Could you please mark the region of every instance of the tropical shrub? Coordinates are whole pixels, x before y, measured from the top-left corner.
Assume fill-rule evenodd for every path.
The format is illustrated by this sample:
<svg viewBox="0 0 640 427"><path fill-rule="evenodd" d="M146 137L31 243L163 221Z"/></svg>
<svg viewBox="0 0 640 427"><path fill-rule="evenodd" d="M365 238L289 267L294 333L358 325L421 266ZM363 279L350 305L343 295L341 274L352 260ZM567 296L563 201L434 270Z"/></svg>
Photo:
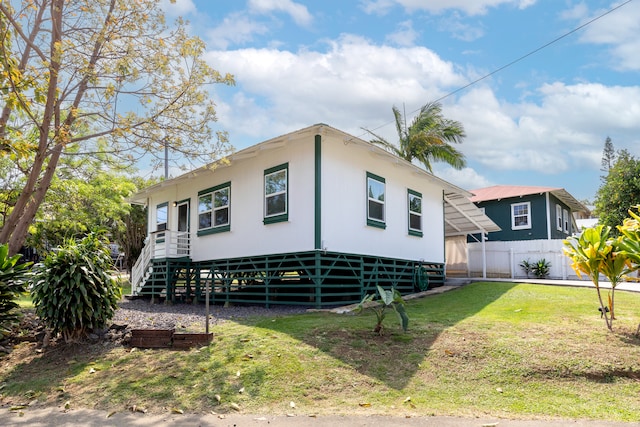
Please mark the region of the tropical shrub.
<svg viewBox="0 0 640 427"><path fill-rule="evenodd" d="M526 277L529 278L529 275L533 268L533 264L527 259L528 260L523 260L519 265L524 271L526 273Z"/></svg>
<svg viewBox="0 0 640 427"><path fill-rule="evenodd" d="M358 305L356 311L361 313L366 307L375 313L377 321L374 331L380 335L383 335L383 322L386 316L388 309L392 309L397 314L400 325L405 333L408 328L409 319L404 307L405 303L399 291L394 288L390 290L386 290L377 284L377 293L380 297L379 301L375 301L376 294L367 294Z"/></svg>
<svg viewBox="0 0 640 427"><path fill-rule="evenodd" d="M632 258L621 248L622 237L610 238L611 227L602 225L591 228L587 228L578 238L572 237L564 241L564 253L573 260L572 267L580 278L582 273L588 275L596 288L600 306L600 311L609 330L612 330L614 316L615 290L616 286L621 282L626 275L636 270L638 266L632 263ZM603 301L599 284L599 277L602 273L610 282L611 290L608 296L608 304L606 307ZM610 318L607 312L611 313Z"/></svg>
<svg viewBox="0 0 640 427"><path fill-rule="evenodd" d="M531 270L536 277L540 279L545 278L549 273L551 265L552 264L543 258L531 265Z"/></svg>
<svg viewBox="0 0 640 427"><path fill-rule="evenodd" d="M119 283L111 274L113 265L107 240L99 234L91 233L80 241L68 240L58 249L49 253L41 265L36 266L32 286L32 297L37 313L54 334L61 334L66 342L83 339L92 329L101 328L113 317L121 294Z"/></svg>
<svg viewBox="0 0 640 427"><path fill-rule="evenodd" d="M26 292L25 285L23 280L28 267L33 263L30 262L18 264L21 255L9 256L9 248L7 244L0 245L0 329L4 329L8 323L17 319L17 313L15 309L19 307L15 300L21 294Z"/></svg>

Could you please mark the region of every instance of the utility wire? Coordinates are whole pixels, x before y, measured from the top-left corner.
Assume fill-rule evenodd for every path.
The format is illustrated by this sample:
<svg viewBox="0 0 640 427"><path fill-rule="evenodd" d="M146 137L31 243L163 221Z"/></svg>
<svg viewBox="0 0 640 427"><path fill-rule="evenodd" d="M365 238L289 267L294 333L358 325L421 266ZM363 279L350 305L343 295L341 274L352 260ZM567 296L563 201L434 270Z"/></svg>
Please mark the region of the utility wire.
<svg viewBox="0 0 640 427"><path fill-rule="evenodd" d="M610 9L590 20L537 48L504 65L485 75L467 84L452 91L433 101L435 103L447 98L470 87L491 76L527 58L557 42L582 29L633 1L634 0L628 0ZM371 130L372 132L395 122L388 122ZM419 108L409 113L412 114L420 110ZM360 136L366 135L368 133L365 133Z"/></svg>

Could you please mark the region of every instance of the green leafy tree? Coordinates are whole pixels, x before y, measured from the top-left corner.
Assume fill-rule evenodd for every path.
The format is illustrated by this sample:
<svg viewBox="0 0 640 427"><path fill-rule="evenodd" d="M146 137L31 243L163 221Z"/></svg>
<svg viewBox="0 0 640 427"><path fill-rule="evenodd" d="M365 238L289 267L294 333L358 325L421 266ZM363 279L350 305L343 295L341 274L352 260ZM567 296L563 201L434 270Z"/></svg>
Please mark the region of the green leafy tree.
<svg viewBox="0 0 640 427"><path fill-rule="evenodd" d="M601 312L609 330L612 330L615 313L615 288L622 281L624 277L637 269L628 254L622 251L621 245L622 237L610 238L611 227L602 225L584 230L579 237L571 237L564 241L564 253L573 260L572 267L579 277L584 274L590 278L596 288ZM602 297L599 279L601 273L608 279L611 286L607 305L605 305Z"/></svg>
<svg viewBox="0 0 640 427"><path fill-rule="evenodd" d="M615 162L613 166L609 171L603 183L597 191L595 203L595 213L599 219L599 223L611 227L613 235L618 235L617 225L622 225L623 221L627 216L628 211L631 207L640 203L640 162L635 158L626 150L621 150L618 154Z"/></svg>
<svg viewBox="0 0 640 427"><path fill-rule="evenodd" d="M41 252L45 252L46 247L55 247L61 245L65 240L82 238L91 231L102 230L108 231L112 236L125 226L123 221L128 214L131 207L125 200L136 190L136 185L130 180L120 175L103 172L86 179L81 178L55 179L37 215L38 220L31 229L32 231L29 241Z"/></svg>
<svg viewBox="0 0 640 427"><path fill-rule="evenodd" d="M114 315L121 293L121 288L117 279L111 275L113 265L107 239L96 233L92 233L81 240L68 240L58 250L50 252L41 265L35 266L32 281L32 297L37 314L55 334L61 333L66 343L83 339L92 329L103 328Z"/></svg>
<svg viewBox="0 0 640 427"><path fill-rule="evenodd" d="M409 319L405 309L405 303L399 291L394 288L386 290L377 284L377 293L379 296L379 301L375 301L376 293L366 295L356 308L356 312L362 312L366 307L375 313L377 321L374 331L380 335L383 335L383 322L389 309L393 310L397 315L401 328L406 332L408 328Z"/></svg>
<svg viewBox="0 0 640 427"><path fill-rule="evenodd" d="M8 245L0 245L0 329L4 329L9 322L13 321L18 317L15 309L19 306L14 300L26 291L24 284L25 274L31 263L18 263L21 255L9 256Z"/></svg>
<svg viewBox="0 0 640 427"><path fill-rule="evenodd" d="M24 177L19 193L0 230L0 242L8 243L11 254L19 250L55 176L62 157L71 151L78 156L107 152L131 163L145 153L161 153L167 147L185 159L208 161L229 149L225 133L214 131L210 124L216 120L214 104L207 94L211 84L233 84L232 76L219 73L204 62L205 45L199 38L188 35L186 23L179 20L172 27L166 24L159 0L22 0L0 1L0 106L0 155L12 160Z"/></svg>
<svg viewBox="0 0 640 427"><path fill-rule="evenodd" d="M370 142L381 146L400 157L410 162L416 160L423 164L426 169L432 173L432 162L444 162L457 169L462 169L467 165L463 154L450 144L460 144L466 136L463 125L457 121L445 118L442 113L442 107L440 103L435 102L424 105L408 127L403 116L398 108L394 106L392 109L394 116L397 134L399 139L397 144L391 143L384 138L367 129L363 129L374 137Z"/></svg>

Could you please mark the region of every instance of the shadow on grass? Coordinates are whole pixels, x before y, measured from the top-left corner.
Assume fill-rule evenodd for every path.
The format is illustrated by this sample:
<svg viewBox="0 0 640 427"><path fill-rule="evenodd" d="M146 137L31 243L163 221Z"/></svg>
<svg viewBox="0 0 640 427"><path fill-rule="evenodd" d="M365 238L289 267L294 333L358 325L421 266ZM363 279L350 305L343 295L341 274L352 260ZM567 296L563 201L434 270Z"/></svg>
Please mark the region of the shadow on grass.
<svg viewBox="0 0 640 427"><path fill-rule="evenodd" d="M430 295L420 299L408 301L406 307L410 320L408 332L403 333L393 311L389 312L384 322L385 328L382 337L373 331L376 321L375 314L366 311L360 315L348 315L329 313L316 313L279 319L277 322L266 320L255 323L239 321L248 325L253 325L289 335L302 342L315 348L348 365L359 373L370 377L392 388L399 390L404 388L416 373L430 348L442 331L475 314L518 285L510 283L476 283L441 294Z"/></svg>
<svg viewBox="0 0 640 427"><path fill-rule="evenodd" d="M245 326L262 328L287 335L328 355L359 373L393 389L402 390L412 378L441 332L480 311L517 285L508 283L475 283L452 291L406 302L410 319L409 332L402 333L394 313L390 311L385 322L384 336L373 332L376 320L373 313L367 312L360 315L340 315L327 312L279 316L275 322L273 316L263 317L237 318L233 321ZM24 361L0 376L8 394L14 396L24 395L24 401L14 400L12 404L22 404L39 396L29 396L31 389L53 401L63 402L69 397L64 387L69 378L76 378L91 369L96 361L104 358L114 347L87 343L75 345L61 345L49 348L42 354L34 354L34 343L15 350L11 357L24 357ZM225 384L224 377L236 356L247 351L243 340L234 340L227 355L217 363L208 367L208 374L193 369L193 365L185 367L178 363L178 356L167 350L160 350L154 353L153 366L146 364L152 362L133 353L121 357L115 366L97 368L94 382L106 375L100 387L109 395L134 395L137 386L136 378L143 378L148 394L168 392L180 383L198 382L198 377L216 377L216 383ZM115 375L110 379L106 377L108 369L114 375L126 366L127 374ZM216 338L208 351L217 352ZM149 380L150 371L157 371L157 376ZM289 350L295 358L296 347ZM106 395L100 399L109 400ZM132 358L138 361L129 363Z"/></svg>

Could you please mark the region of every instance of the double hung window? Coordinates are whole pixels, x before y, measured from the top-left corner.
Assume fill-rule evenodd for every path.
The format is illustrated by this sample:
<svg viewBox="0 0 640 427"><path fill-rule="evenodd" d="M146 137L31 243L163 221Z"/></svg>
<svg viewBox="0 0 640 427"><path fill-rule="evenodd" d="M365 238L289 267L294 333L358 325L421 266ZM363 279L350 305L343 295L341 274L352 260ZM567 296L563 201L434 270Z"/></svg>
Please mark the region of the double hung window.
<svg viewBox="0 0 640 427"><path fill-rule="evenodd" d="M264 224L286 221L288 220L288 163L264 170Z"/></svg>
<svg viewBox="0 0 640 427"><path fill-rule="evenodd" d="M228 182L218 186L203 190L198 193L198 235L205 234L228 231L230 230L230 195L231 184Z"/></svg>
<svg viewBox="0 0 640 427"><path fill-rule="evenodd" d="M524 229L531 229L531 209L530 202L524 202L522 203L516 203L511 205L512 227L513 230Z"/></svg>
<svg viewBox="0 0 640 427"><path fill-rule="evenodd" d="M383 228L386 228L385 219L385 179L376 175L367 172L367 225Z"/></svg>
<svg viewBox="0 0 640 427"><path fill-rule="evenodd" d="M410 235L418 236L422 237L423 234L422 229L422 194L415 191L408 189L408 215L409 219L408 226L408 230Z"/></svg>

